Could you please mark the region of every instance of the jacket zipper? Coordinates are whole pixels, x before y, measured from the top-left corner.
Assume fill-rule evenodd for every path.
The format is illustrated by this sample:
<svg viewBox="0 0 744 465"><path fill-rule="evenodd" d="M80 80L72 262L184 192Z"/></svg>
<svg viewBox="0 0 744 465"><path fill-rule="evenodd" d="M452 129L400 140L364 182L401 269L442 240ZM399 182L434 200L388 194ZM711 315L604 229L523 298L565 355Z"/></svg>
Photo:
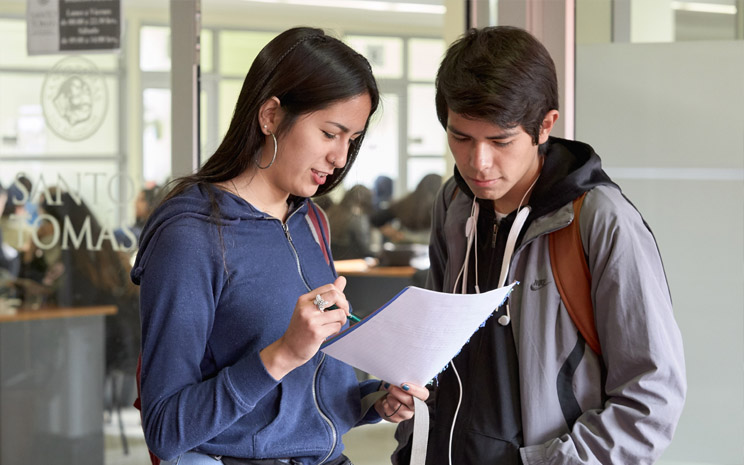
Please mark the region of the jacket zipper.
<svg viewBox="0 0 744 465"><path fill-rule="evenodd" d="M326 354L324 352L314 372L312 386L312 394L316 409L320 415L330 428L332 433L332 442L331 447L328 453L319 463L325 462L332 454L335 449L338 435L335 427L330 419L321 409L317 397L316 384L319 371L325 359ZM294 211L281 226L284 232L294 256L298 272L304 284L308 291L312 290L306 280L302 271L299 256L292 240L288 225L289 220L294 213Z"/></svg>

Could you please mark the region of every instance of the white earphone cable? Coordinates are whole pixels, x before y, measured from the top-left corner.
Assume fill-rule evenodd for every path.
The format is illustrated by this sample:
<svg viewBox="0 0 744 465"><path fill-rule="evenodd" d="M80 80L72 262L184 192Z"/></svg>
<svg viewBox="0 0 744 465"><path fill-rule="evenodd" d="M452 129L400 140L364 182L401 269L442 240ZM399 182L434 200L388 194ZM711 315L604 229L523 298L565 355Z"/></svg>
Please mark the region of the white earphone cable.
<svg viewBox="0 0 744 465"><path fill-rule="evenodd" d="M519 234L525 223L532 208L528 206L522 207L527 196L535 186L540 175L544 159L540 155L538 174L527 190L526 190L517 207L517 214L513 223L510 229L503 257L498 287L502 287L505 285L509 270L511 260ZM509 302L508 298L505 307L505 314L498 318L498 322L503 326L507 325L511 322Z"/></svg>
<svg viewBox="0 0 744 465"><path fill-rule="evenodd" d="M453 293L457 293L458 282L462 276L461 294L467 294L467 280L469 264L469 256L474 242L476 250L475 255L475 275L476 279L475 288L476 293L480 293L478 284L477 261L477 220L479 213L479 205L475 196L471 208L471 214L466 223L467 247L463 264L453 286ZM452 449L454 428L461 404L463 392L461 379L453 361L455 360L450 360L450 364L453 370L459 386L459 396L455 412L453 417L449 439L448 450L448 457L449 465L452 465Z"/></svg>
<svg viewBox="0 0 744 465"><path fill-rule="evenodd" d="M477 220L479 213L479 205L477 202L477 198L474 198L471 207L471 213L466 222L465 233L467 241L465 256L462 266L457 276L454 284L452 293L457 293L457 285L462 276L462 286L461 293L463 294L467 293L467 282L470 252L474 241L476 241L476 251L477 249ZM477 272L476 274L476 288L477 286ZM477 252L476 254L476 267L477 265Z"/></svg>
<svg viewBox="0 0 744 465"><path fill-rule="evenodd" d="M515 247L517 238L529 215L531 209L528 205L522 210L522 206L526 198L537 182L544 161L541 156L538 175L527 190L518 204L516 217L508 235L502 263L500 279L498 287L503 287L508 274L510 261ZM463 265L455 281L452 292L457 294L458 281L462 276L461 294L467 293L467 280L469 259L472 246L475 245L475 292L480 293L478 282L477 222L479 212L479 206L474 196L470 217L466 221L467 246ZM453 416L449 438L448 451L448 464L452 465L452 450L454 430L463 395L462 382L453 360L449 361L457 380L459 389L459 395L457 405ZM506 314L497 319L500 325L505 326L510 323L510 313L508 299L505 308Z"/></svg>
<svg viewBox="0 0 744 465"><path fill-rule="evenodd" d="M462 383L454 363L453 361L449 361L453 369L457 379L459 387L459 396L456 409L453 417L450 434L449 440L449 444L448 455L449 465L452 465L452 453L453 435L456 421L459 410L461 405L463 388L462 387Z"/></svg>

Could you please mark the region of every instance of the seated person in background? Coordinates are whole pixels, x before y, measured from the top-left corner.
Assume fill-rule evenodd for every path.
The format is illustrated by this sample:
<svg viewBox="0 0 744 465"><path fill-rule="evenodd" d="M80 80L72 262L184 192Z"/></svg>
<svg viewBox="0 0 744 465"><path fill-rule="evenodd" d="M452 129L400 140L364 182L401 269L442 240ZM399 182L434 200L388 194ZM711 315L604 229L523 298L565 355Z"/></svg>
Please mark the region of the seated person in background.
<svg viewBox="0 0 744 465"><path fill-rule="evenodd" d="M324 210L326 213L336 204L330 194L326 194L313 198L313 200L317 206Z"/></svg>
<svg viewBox="0 0 744 465"><path fill-rule="evenodd" d="M328 210L328 214L332 238L331 247L334 260L356 259L375 256L374 252L370 250L371 238L371 228L369 216L372 211L372 190L362 185L355 185L346 192L341 202Z"/></svg>
<svg viewBox="0 0 744 465"><path fill-rule="evenodd" d="M135 200L135 223L131 226L118 229L115 233L116 239L122 250L132 250L137 247L137 242L147 220L152 212L158 204L160 200L160 194L161 188L154 184L149 187L145 187L140 191Z"/></svg>
<svg viewBox="0 0 744 465"><path fill-rule="evenodd" d="M26 209L32 205L28 200L32 187L30 182L26 177L22 176L13 181L5 191L5 198L0 204L0 209L2 212L0 219L0 232L6 245L6 256L13 253L7 247L9 246L16 250L21 255L28 250L31 239L32 226L29 223L32 214Z"/></svg>
<svg viewBox="0 0 744 465"><path fill-rule="evenodd" d="M117 305L117 314L106 316L106 371L117 369L134 374L139 351L140 331L139 324L138 289L129 279L128 257L116 250L113 244L114 238L111 230L106 231L83 200L76 201L70 194L50 188L52 199L42 198L38 212L51 216L57 225L48 220L40 221L38 225L38 234L42 243L50 244L53 239L55 227L60 228L58 240L54 247L41 251L46 269L41 283L53 289L46 303L66 307L101 305ZM81 239L79 244L65 238L62 227L66 222Z"/></svg>
<svg viewBox="0 0 744 465"><path fill-rule="evenodd" d="M431 214L435 196L442 184L442 177L437 174L428 174L420 181L415 190L404 197L392 203L388 208L375 212L370 219L372 225L380 228L387 241L395 243L405 243L428 244L431 220Z"/></svg>
<svg viewBox="0 0 744 465"><path fill-rule="evenodd" d="M17 251L9 245L4 242L2 230L0 228L0 270L4 270L12 276L17 276L19 269L19 255ZM0 184L0 207L4 207L8 198L6 189Z"/></svg>
<svg viewBox="0 0 744 465"><path fill-rule="evenodd" d="M393 179L388 176L381 175L376 178L373 185L373 204L375 211L383 210L389 207L393 195L394 185Z"/></svg>

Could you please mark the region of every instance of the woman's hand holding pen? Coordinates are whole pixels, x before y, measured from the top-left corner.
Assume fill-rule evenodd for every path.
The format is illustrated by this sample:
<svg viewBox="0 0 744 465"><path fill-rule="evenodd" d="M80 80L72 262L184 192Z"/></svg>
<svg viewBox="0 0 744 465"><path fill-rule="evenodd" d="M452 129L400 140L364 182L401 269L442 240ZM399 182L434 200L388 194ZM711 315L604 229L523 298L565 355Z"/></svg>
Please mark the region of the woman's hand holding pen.
<svg viewBox="0 0 744 465"><path fill-rule="evenodd" d="M343 293L347 280L343 277L338 277L334 282L317 288L299 297L288 327L282 337L261 351L260 356L268 372L277 380L282 378L291 371L311 359L317 352L324 341L330 336L338 332L346 322L349 314L349 305Z"/></svg>
<svg viewBox="0 0 744 465"><path fill-rule="evenodd" d="M429 391L427 388L409 383L405 383L400 386L395 386L383 381L380 389L387 391L387 395L378 400L375 404L375 409L382 418L390 422L397 423L412 418L414 414L414 396L424 401L429 397Z"/></svg>

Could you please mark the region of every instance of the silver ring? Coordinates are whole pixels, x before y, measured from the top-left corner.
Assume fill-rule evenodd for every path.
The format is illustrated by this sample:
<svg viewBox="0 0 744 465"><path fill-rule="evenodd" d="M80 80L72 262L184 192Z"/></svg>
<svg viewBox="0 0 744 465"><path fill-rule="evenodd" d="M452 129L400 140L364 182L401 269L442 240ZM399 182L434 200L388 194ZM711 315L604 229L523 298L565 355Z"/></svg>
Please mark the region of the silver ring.
<svg viewBox="0 0 744 465"><path fill-rule="evenodd" d="M400 409L402 405L402 403L399 403L399 406L390 414L389 415L385 412L384 407L382 408L384 416L389 419L390 418L394 416Z"/></svg>
<svg viewBox="0 0 744 465"><path fill-rule="evenodd" d="M318 293L313 301L313 304L316 305L319 310L319 311L323 312L329 305L329 303L323 299L321 295L319 294Z"/></svg>

